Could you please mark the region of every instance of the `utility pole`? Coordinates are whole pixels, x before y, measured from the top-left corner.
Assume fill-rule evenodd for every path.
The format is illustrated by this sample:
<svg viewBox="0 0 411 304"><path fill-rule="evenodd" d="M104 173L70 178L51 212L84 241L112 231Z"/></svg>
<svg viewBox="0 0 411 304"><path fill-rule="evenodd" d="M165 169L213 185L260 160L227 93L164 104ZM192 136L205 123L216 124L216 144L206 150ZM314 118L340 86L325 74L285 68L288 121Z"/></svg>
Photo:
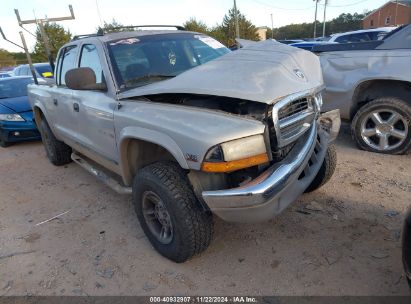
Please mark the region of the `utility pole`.
<svg viewBox="0 0 411 304"><path fill-rule="evenodd" d="M273 15L271 12L271 28L272 32L271 35L271 39L273 39Z"/></svg>
<svg viewBox="0 0 411 304"><path fill-rule="evenodd" d="M42 39L43 39L44 44L46 53L51 67L54 72L54 59L53 59L49 45L49 41L44 27L44 24L49 22L52 21L58 21L71 20L75 19L73 9L71 5L69 5L70 15L71 16L61 17L49 18L39 19L25 20L21 20L19 13L20 12L16 9L14 10L18 21L19 26L23 28L24 29L23 25L26 24L35 24L39 27ZM23 42L24 36L20 35L22 39L23 44L25 44L25 40Z"/></svg>
<svg viewBox="0 0 411 304"><path fill-rule="evenodd" d="M234 4L235 16L235 22L236 34L236 38L240 38L239 23L238 16L238 12L236 2L236 0L234 0Z"/></svg>
<svg viewBox="0 0 411 304"><path fill-rule="evenodd" d="M325 0L324 7L324 11L323 26L323 37L325 37L325 33L326 21L326 10L328 2L328 0Z"/></svg>
<svg viewBox="0 0 411 304"><path fill-rule="evenodd" d="M314 27L314 31L313 38L316 38L316 32L317 22L317 18L318 4L319 0L312 0L315 1L315 12Z"/></svg>

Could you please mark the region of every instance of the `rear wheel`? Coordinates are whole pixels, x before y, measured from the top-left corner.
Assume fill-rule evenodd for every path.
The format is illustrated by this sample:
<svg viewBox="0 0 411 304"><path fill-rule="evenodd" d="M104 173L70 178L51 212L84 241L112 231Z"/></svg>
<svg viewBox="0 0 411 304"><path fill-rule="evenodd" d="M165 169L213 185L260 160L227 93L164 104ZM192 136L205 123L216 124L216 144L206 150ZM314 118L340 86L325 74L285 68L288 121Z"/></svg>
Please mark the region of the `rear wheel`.
<svg viewBox="0 0 411 304"><path fill-rule="evenodd" d="M378 153L397 154L403 154L407 152L411 145L411 106L401 99L395 98L380 98L363 105L356 114L352 122L352 134L358 146L364 150Z"/></svg>
<svg viewBox="0 0 411 304"><path fill-rule="evenodd" d="M72 149L67 145L63 142L56 139L49 126L44 116L40 124L40 131L42 139L43 144L50 162L57 166L64 165L71 162L71 157Z"/></svg>
<svg viewBox="0 0 411 304"><path fill-rule="evenodd" d="M327 149L325 157L319 171L318 172L314 179L309 186L305 191L306 193L311 192L316 190L328 182L334 173L336 168L337 162L337 155L335 147L331 144Z"/></svg>
<svg viewBox="0 0 411 304"><path fill-rule="evenodd" d="M133 202L137 216L144 232L153 246L160 254L173 261L179 263L183 262L191 257L204 251L209 245L212 239L213 233L213 222L211 213L205 211L197 200L189 183L186 174L177 164L171 162L161 163L152 164L142 169L136 174L133 184Z"/></svg>

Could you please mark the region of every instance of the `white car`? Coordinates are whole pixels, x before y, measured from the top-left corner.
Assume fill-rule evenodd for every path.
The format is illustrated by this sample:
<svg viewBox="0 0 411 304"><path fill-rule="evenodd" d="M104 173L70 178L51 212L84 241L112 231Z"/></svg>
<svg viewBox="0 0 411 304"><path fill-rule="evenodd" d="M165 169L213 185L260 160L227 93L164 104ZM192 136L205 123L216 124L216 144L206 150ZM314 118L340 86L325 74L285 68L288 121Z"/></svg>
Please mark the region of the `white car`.
<svg viewBox="0 0 411 304"><path fill-rule="evenodd" d="M397 27L381 27L381 28L362 30L353 31L342 33L333 34L328 40L323 40L328 42L345 43L366 42L376 40L380 40L387 34Z"/></svg>

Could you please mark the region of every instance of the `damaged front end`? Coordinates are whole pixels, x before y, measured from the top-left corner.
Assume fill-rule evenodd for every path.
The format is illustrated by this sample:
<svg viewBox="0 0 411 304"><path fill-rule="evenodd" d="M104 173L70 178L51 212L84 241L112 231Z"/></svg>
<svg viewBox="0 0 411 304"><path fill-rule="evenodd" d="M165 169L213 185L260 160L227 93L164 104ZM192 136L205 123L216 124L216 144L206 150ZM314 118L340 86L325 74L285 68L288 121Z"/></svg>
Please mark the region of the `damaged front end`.
<svg viewBox="0 0 411 304"><path fill-rule="evenodd" d="M322 166L328 146L335 139L338 134L341 122L338 110L321 114L322 101L320 92L311 90L303 93L293 94L270 106L262 122L266 125L265 138L267 155L268 159L254 165L250 164L245 168L223 173L206 173L198 171L191 172L189 176L195 191L206 207L226 221L239 222L256 222L268 220L285 209L290 204L296 200L309 186ZM261 154L255 149L255 155ZM244 145L249 145L244 140ZM252 146L258 146L255 142Z"/></svg>
<svg viewBox="0 0 411 304"><path fill-rule="evenodd" d="M191 167L188 177L198 198L203 204L204 208L211 211L226 221L249 222L268 220L283 210L308 188L322 166L329 143L336 138L340 125L340 119L338 111L321 115L323 82L318 58L311 53L270 41L253 44L180 74L174 78L130 90L121 94L121 98L144 100L158 104L166 103L182 107L199 108L199 113L209 112L209 121L205 123L203 115L197 114L198 123L190 123L193 132L204 135L212 143L198 158L201 163L200 167ZM219 135L211 125L205 133L204 128L213 124L213 117L218 118L220 124L222 116L228 116L227 120L237 117L236 122L245 124L247 119L260 123L264 133L242 135L231 128L229 132L222 127ZM194 117L186 119L193 121Z"/></svg>

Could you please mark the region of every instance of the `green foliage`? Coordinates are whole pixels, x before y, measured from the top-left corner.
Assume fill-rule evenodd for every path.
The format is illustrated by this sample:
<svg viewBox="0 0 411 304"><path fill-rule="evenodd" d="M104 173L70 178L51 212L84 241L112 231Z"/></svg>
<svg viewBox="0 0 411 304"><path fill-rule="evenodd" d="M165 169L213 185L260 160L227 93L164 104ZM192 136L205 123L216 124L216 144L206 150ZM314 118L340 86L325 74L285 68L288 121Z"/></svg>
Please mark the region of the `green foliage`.
<svg viewBox="0 0 411 304"><path fill-rule="evenodd" d="M191 18L183 24L184 28L189 31L197 32L207 34L209 34L210 30L205 23L201 21L197 21L195 17L194 19L193 17Z"/></svg>
<svg viewBox="0 0 411 304"><path fill-rule="evenodd" d="M57 55L58 50L65 44L70 41L72 36L70 31L66 30L61 26L55 23L47 23L43 25L49 41L50 50L53 57L55 59ZM34 62L44 62L48 61L47 55L45 49L43 39L41 36L41 32L39 26L36 31L36 42L34 48L33 54L33 58L32 58Z"/></svg>
<svg viewBox="0 0 411 304"><path fill-rule="evenodd" d="M104 22L103 27L99 26L97 29L97 32L102 31L105 33L109 33L118 32L129 31L133 29L131 28L120 28L125 26L124 25L118 22L113 18L111 22L109 23L105 21Z"/></svg>
<svg viewBox="0 0 411 304"><path fill-rule="evenodd" d="M344 13L338 16L338 17L326 22L326 36L335 33L345 32L347 31L358 30L362 28L362 20L368 12L364 12L363 14L353 13L355 14L348 14ZM277 28L274 28L274 38L278 40L285 39L309 38L313 37L314 23L303 23L299 24L292 24ZM323 23L317 20L317 32L316 37L322 36ZM267 33L267 37L271 37L271 29L269 29Z"/></svg>
<svg viewBox="0 0 411 304"><path fill-rule="evenodd" d="M235 13L235 9L233 8L229 10L228 14L224 16L223 23L218 27L215 30L221 31L221 37L224 39L220 41L228 46L234 45L236 36ZM253 40L255 41L259 40L258 34L256 32L257 28L237 9L239 28L240 36L242 39Z"/></svg>
<svg viewBox="0 0 411 304"><path fill-rule="evenodd" d="M15 60L17 65L22 64L26 64L27 62L27 57L25 53L23 52L12 52L11 54Z"/></svg>
<svg viewBox="0 0 411 304"><path fill-rule="evenodd" d="M16 62L11 53L3 49L0 49L0 68L5 67L13 66L17 63Z"/></svg>
<svg viewBox="0 0 411 304"><path fill-rule="evenodd" d="M183 24L187 30L192 31L203 33L208 35L219 41L227 46L231 46L235 44L236 33L235 24L235 12L234 8L229 10L228 14L225 15L222 23L218 24L211 28L207 27L205 23L201 21L197 21L195 18L191 18ZM256 32L257 28L242 14L237 9L238 16L240 36L242 39L255 40L260 40Z"/></svg>

